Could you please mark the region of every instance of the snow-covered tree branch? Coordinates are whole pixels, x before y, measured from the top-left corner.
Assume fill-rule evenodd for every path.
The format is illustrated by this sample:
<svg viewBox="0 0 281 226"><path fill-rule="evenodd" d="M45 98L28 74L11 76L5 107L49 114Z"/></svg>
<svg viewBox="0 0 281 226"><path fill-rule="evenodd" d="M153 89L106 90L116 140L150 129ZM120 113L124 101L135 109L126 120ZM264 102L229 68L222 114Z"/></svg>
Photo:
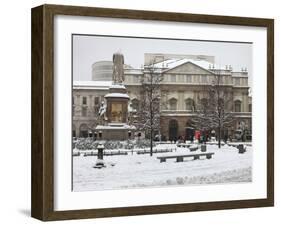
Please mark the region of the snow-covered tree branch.
<svg viewBox="0 0 281 226"><path fill-rule="evenodd" d="M217 136L219 149L221 147L222 131L227 128L231 127L234 120L232 109L233 99L231 91L227 90L227 88L222 82L222 75L218 72L213 75L213 80L211 85L206 88L206 98L199 100L199 103L196 109L196 113L194 117L191 122L195 128L202 130L208 130L213 129L217 130Z"/></svg>
<svg viewBox="0 0 281 226"><path fill-rule="evenodd" d="M153 137L155 132L160 130L160 110L161 104L160 100L162 99L161 94L161 83L163 80L163 76L160 70L154 66L156 62L152 62L152 63L144 67L144 73L141 82L141 92L140 105L140 109L138 113L138 123L137 128L143 131L150 136L150 143L151 141L150 150L150 154L152 157Z"/></svg>

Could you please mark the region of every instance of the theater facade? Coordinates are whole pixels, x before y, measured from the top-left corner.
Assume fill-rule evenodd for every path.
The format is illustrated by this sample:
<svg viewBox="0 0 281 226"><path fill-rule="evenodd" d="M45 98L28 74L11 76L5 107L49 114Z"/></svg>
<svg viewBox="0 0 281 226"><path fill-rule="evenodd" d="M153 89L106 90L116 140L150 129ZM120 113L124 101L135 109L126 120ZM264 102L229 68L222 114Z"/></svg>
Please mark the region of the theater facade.
<svg viewBox="0 0 281 226"><path fill-rule="evenodd" d="M153 62L153 66L163 75L163 79L161 83L161 92L165 93L161 102L166 103L161 105L160 114L160 129L155 133L155 137L161 135L161 139L170 140L174 140L181 139L186 140L191 139L197 129L191 124L191 120L196 114L196 108L206 97L206 87L212 85L213 79L217 75L221 76L221 82L231 100L228 110L233 114L235 121L231 127L223 131L223 133L233 137L241 131L247 130L248 137L250 138L252 123L252 101L250 93L249 81L249 77L247 69L241 65L241 70L235 72L231 65L217 66L214 56L190 55L160 54L148 53L144 55L144 65L139 68L134 68L124 63L124 84L126 87L129 100L128 112L133 114L139 110L141 94L141 80L145 73L145 67ZM92 81L73 81L73 120L72 131L73 137L83 137L94 136L94 129L99 123L99 114L101 107L105 102L105 96L109 91L112 81L113 65L112 61L99 61L92 65ZM142 131L134 131L139 135ZM142 133L142 138L146 135Z"/></svg>

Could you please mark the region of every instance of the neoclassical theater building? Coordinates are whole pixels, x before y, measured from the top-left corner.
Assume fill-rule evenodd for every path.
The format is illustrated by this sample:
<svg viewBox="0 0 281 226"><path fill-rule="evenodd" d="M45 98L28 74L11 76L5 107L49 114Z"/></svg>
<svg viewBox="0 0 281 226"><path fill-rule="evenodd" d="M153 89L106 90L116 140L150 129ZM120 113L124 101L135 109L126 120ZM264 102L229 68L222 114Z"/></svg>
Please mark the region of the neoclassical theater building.
<svg viewBox="0 0 281 226"><path fill-rule="evenodd" d="M227 131L228 135L233 134L239 130L246 129L251 134L251 96L249 95L250 89L248 82L248 73L246 68L242 68L241 71L234 71L231 65L227 65L220 67L215 64L215 57L211 56L192 55L159 54L147 53L144 56L144 65L147 65L153 62L155 68L161 71L163 78L161 85L161 92L165 93L164 100L160 100L168 104L161 106L160 115L160 132L161 136L168 140L174 140L177 136L187 140L193 130L198 129L191 127L190 120L196 113L196 107L202 99L206 98L206 87L211 85L215 75L218 74L221 76L221 83L226 89L231 99L231 104L229 108L235 118L235 122L231 128ZM113 65L112 61L99 61L92 65L92 81L73 81L73 137L83 137L92 136L93 130L99 122L98 114L101 106L104 102L104 97L107 93L112 82ZM124 84L130 97L129 104L129 112L135 112L139 110L139 106L141 86L141 79L145 72L145 66L138 68L134 68L124 63Z"/></svg>

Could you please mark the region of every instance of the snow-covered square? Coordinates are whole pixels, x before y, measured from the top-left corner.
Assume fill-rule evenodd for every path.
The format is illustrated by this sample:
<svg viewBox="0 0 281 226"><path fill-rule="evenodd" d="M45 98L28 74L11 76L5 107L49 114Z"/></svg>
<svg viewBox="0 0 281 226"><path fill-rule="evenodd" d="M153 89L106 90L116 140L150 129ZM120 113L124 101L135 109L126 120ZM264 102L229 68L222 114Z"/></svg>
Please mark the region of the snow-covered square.
<svg viewBox="0 0 281 226"><path fill-rule="evenodd" d="M113 152L128 152L128 155L120 155L104 156L104 160L106 167L99 169L94 167L97 160L97 156L89 156L85 153L91 154L91 151L80 151L80 155L73 157L73 191L86 191L112 189L143 188L148 187L201 185L208 184L241 183L247 183L252 181L252 147L247 144L245 153L239 155L237 147L233 146L225 145L220 148L215 144L207 144L207 149L206 153L214 153L211 159L201 156L200 159L194 160L192 157L188 158L184 158L183 162L177 162L175 158L168 159L160 164L160 160L156 157L195 154L201 154L200 144L198 150L191 152L189 148L183 147L179 147L175 144L158 144L153 150L172 150L172 152L162 153L154 153L152 157L148 154L137 154L137 150L113 150ZM78 153L76 149L73 153Z"/></svg>
<svg viewBox="0 0 281 226"><path fill-rule="evenodd" d="M82 191L180 186L191 186L234 183L251 183L252 176L252 43L212 42L196 40L163 39L144 37L114 37L74 34L73 39L72 139L73 159L72 164L73 191Z"/></svg>

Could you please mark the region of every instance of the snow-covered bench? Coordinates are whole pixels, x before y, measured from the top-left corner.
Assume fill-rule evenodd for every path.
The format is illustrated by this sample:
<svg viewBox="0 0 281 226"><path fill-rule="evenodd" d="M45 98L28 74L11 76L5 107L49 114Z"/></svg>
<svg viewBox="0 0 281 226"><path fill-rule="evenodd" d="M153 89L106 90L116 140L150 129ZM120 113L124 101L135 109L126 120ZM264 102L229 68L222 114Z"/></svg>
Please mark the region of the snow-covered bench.
<svg viewBox="0 0 281 226"><path fill-rule="evenodd" d="M193 145L189 147L189 149L191 152L195 151L199 149L199 146L197 145Z"/></svg>
<svg viewBox="0 0 281 226"><path fill-rule="evenodd" d="M153 150L153 153L161 153L172 152L176 149L169 148L171 149L166 148L168 149L159 149ZM136 152L138 153L136 154L150 154L150 150L140 150Z"/></svg>
<svg viewBox="0 0 281 226"><path fill-rule="evenodd" d="M211 145L218 145L218 141L210 141L206 142L206 144ZM221 142L221 146L224 146L225 144L222 140Z"/></svg>
<svg viewBox="0 0 281 226"><path fill-rule="evenodd" d="M181 147L186 148L184 147L188 148L193 144L188 143L190 144L184 143L179 143L178 142L177 147Z"/></svg>
<svg viewBox="0 0 281 226"><path fill-rule="evenodd" d="M73 155L71 156L75 157L80 156L80 152L73 152Z"/></svg>
<svg viewBox="0 0 281 226"><path fill-rule="evenodd" d="M119 151L104 151L103 154L105 156L120 155L128 155L128 152L124 151L117 150ZM93 151L89 152L85 152L83 156L85 157L92 156L96 156L98 155L96 151Z"/></svg>
<svg viewBox="0 0 281 226"><path fill-rule="evenodd" d="M194 160L200 159L200 156L206 156L206 159L211 159L214 154L213 152L208 152L210 153L201 153L195 154L181 155L177 155L161 156L157 157L157 159L160 159L160 163L165 162L166 162L166 159L170 159L175 158L177 162L183 162L184 158L193 157Z"/></svg>

